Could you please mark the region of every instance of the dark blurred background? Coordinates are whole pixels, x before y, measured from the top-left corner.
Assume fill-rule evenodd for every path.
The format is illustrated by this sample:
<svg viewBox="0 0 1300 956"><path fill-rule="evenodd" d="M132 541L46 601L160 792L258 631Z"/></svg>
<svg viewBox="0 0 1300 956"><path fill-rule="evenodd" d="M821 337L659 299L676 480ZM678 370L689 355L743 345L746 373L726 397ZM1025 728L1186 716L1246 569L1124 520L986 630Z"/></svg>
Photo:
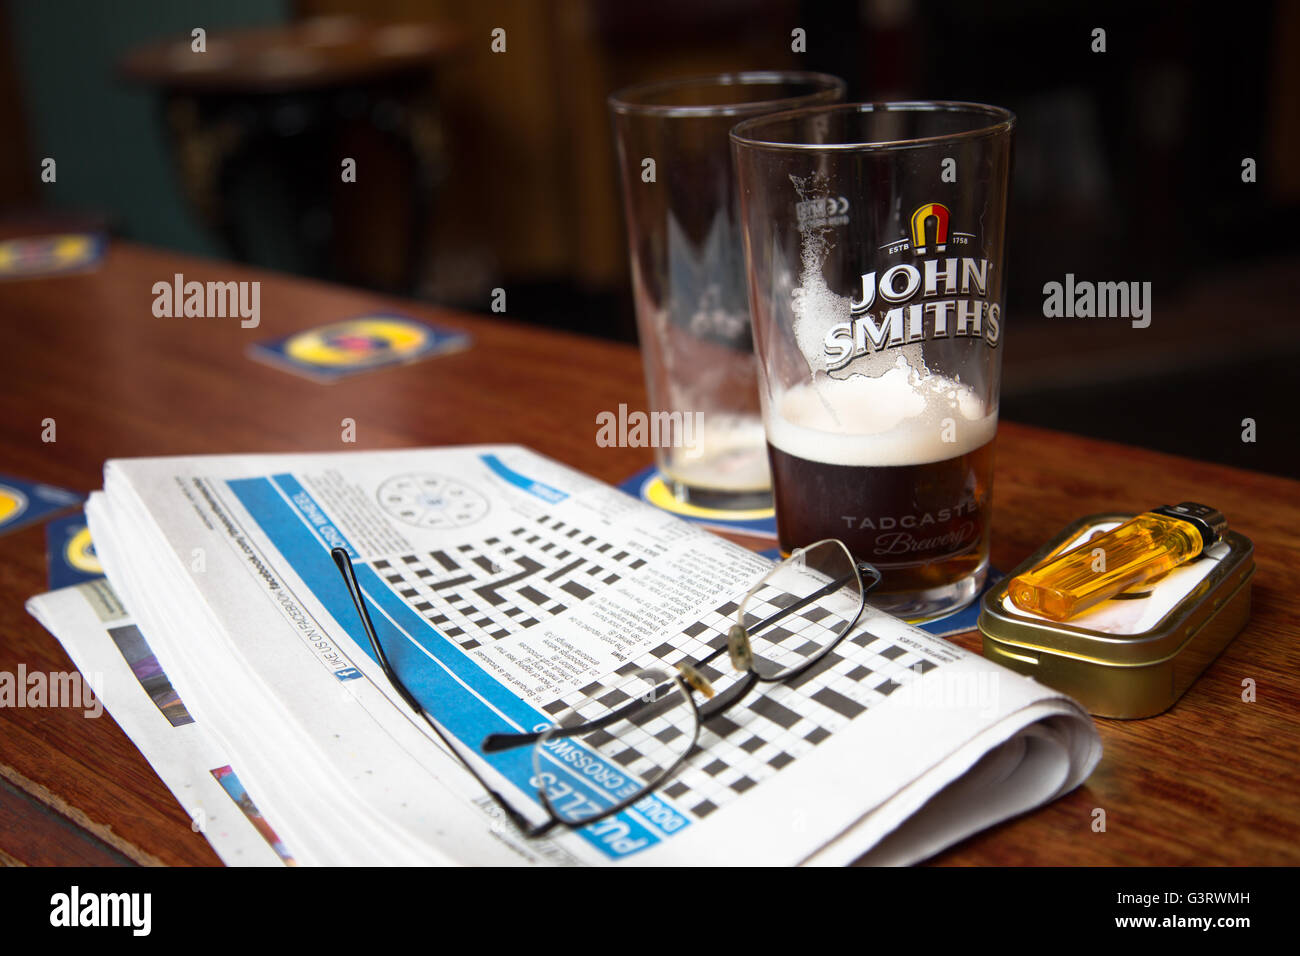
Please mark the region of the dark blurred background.
<svg viewBox="0 0 1300 956"><path fill-rule="evenodd" d="M943 98L985 101L1012 108L1019 116L1009 241L1003 417L1300 477L1290 384L1300 366L1300 243L1294 226L1300 195L1300 2L1236 2L1211 15L1203 4L1157 3L720 0L482 0L470 4L436 0L219 0L189 1L0 0L0 219L102 226L114 236L487 312L493 288L508 289L509 318L630 341L636 339L606 95L623 85L658 78L743 69L794 68L831 72L847 80L849 99ZM1044 319L1042 286L1067 274L1093 281L1151 281L1154 301L1151 328L1134 330L1125 319ZM365 190L340 189L338 156L356 156ZM187 57L195 27L206 30L207 56ZM38 179L43 157L57 158L57 182ZM491 32L506 30L506 53L491 52ZM1106 29L1106 52L1090 50L1095 27ZM1257 183L1242 182L1242 160L1257 164ZM1257 442L1241 441L1245 418L1256 420ZM806 33L806 53L790 49L795 28Z"/></svg>

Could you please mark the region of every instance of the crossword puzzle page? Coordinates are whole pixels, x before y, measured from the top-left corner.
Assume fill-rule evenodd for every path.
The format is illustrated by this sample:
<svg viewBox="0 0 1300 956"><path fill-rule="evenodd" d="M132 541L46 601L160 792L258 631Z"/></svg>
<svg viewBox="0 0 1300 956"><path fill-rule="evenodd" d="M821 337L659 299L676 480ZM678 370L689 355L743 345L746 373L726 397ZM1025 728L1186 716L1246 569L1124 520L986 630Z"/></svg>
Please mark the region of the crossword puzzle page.
<svg viewBox="0 0 1300 956"><path fill-rule="evenodd" d="M745 678L722 652L740 604L773 563L522 447L480 446L386 452L184 460L183 470L159 460L131 463L141 499L180 495L223 550L217 572L191 576L216 612L240 625L227 628L242 662L281 692L307 733L352 787L430 843L449 839L435 798L411 799L414 766L454 791L491 836L531 863L673 861L680 846L698 862L801 862L884 805L862 849L899 824L919 795L930 795L978 760L991 744L974 745L980 733L1046 695L1043 689L868 607L857 626L826 653L824 601L794 607L766 637L815 662L784 682L758 684L727 709L698 723L698 737L660 787L635 786L682 728L657 717L608 752L585 749L598 735L572 739L555 754L542 747L483 748L489 735L535 735L560 722L593 722L630 701L626 682L637 673L674 674L691 664L722 697ZM591 825L557 829L540 841L522 836L476 783L442 752L378 667L352 600L330 551L346 550L381 643L396 672L465 758L531 819L542 820L561 795L600 810L635 792L637 802ZM744 607L746 624L789 607L793 597L765 583ZM319 702L341 694L361 705L332 735ZM171 544L182 557L195 533L171 531Z"/></svg>

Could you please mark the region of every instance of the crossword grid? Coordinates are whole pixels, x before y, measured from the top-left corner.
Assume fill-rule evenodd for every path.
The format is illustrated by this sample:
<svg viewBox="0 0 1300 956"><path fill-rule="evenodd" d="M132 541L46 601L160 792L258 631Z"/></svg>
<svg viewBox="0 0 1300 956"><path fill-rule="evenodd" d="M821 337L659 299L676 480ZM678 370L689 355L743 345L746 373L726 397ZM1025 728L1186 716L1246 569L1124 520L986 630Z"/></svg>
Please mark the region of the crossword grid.
<svg viewBox="0 0 1300 956"><path fill-rule="evenodd" d="M643 567L646 560L550 516L542 516L529 525L522 525L503 536L453 548L372 561L371 566L436 629L468 651L489 640L499 640L534 625L541 619L563 613L571 604L621 580L628 573Z"/></svg>
<svg viewBox="0 0 1300 956"><path fill-rule="evenodd" d="M645 565L646 560L548 515L499 536L453 548L372 561L372 567L441 633L467 651L518 632L552 616ZM699 750L659 792L701 819L806 753L913 678L939 666L925 656L859 629L800 676L785 683L759 683L742 703L700 727ZM705 614L703 619L600 679L542 707L552 718L575 711L590 720L620 701L620 688L635 671L651 668L672 670L682 660L698 661L726 643L726 635L739 607L732 600ZM755 652L764 655L757 638L778 642L786 664L792 656L813 654L825 644L821 622L829 612L815 605L791 615L755 637ZM645 727L645 745L640 749L619 738L615 761L631 774L650 774L667 762L675 727L659 717ZM745 611L748 626L789 604L793 598L768 586ZM725 655L699 669L721 696L739 679Z"/></svg>
<svg viewBox="0 0 1300 956"><path fill-rule="evenodd" d="M742 703L701 726L698 751L660 792L700 819L794 761L913 678L939 666L927 658L860 629L799 676L780 684L760 683ZM658 645L611 674L543 707L553 717L574 711L591 720L621 703L619 688L636 670L670 670L682 660L698 661L726 643L726 633L735 619L737 603L731 601L714 609L676 640ZM825 644L815 640L826 612L814 606L783 621L785 649L809 655ZM698 668L721 696L738 679L725 655L712 664ZM748 626L790 603L789 595L768 593L745 615ZM624 751L614 759L631 774L664 764L662 752L652 756ZM671 730L662 719L648 724L646 732L664 744Z"/></svg>

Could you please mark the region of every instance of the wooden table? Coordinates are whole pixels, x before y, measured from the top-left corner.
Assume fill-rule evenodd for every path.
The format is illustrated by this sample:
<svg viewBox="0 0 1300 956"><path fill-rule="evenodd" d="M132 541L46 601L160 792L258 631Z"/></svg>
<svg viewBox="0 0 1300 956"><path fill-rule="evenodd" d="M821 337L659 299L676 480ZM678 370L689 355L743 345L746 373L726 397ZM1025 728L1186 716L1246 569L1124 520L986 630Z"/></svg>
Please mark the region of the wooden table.
<svg viewBox="0 0 1300 956"><path fill-rule="evenodd" d="M70 277L0 282L0 316L6 336L0 359L5 413L0 422L1 471L83 491L100 486L102 462L110 456L340 450L340 421L354 418L360 449L502 441L526 444L608 482L618 482L649 462L644 450L597 447L595 415L623 403L644 408L640 357L627 347L434 308L115 242L98 271ZM1194 498L1214 502L1256 546L1253 620L1170 712L1141 722L1098 720L1106 755L1086 784L1052 805L975 836L936 858L944 864L1212 864L1300 862L1300 771L1298 765L1300 586L1300 483L1003 422L999 436L992 557L1008 569L1078 515ZM108 716L91 722L72 709L0 709L0 860L13 863L218 863L218 859L148 764ZM374 310L394 310L472 332L476 344L466 352L320 386L245 357L249 343ZM57 642L23 611L23 599L45 589L44 529L38 525L0 538L0 670L68 670L73 666ZM152 285L178 272L188 280L261 280L261 326L243 330L236 319L154 318ZM57 421L57 443L42 443L42 419ZM1106 809L1107 832L1091 831L1094 807ZM1240 699L1245 678L1256 681L1257 701ZM977 634L957 641L978 650Z"/></svg>

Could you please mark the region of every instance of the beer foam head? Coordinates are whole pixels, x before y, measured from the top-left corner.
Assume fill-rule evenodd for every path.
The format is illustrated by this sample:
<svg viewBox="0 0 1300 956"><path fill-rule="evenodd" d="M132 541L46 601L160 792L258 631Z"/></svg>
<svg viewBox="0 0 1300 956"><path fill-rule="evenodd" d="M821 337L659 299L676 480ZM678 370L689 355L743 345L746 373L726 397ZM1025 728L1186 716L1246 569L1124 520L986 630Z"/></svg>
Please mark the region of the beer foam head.
<svg viewBox="0 0 1300 956"><path fill-rule="evenodd" d="M827 371L824 344L827 334L837 325L849 321L851 317L851 301L849 297L839 296L830 290L822 274L821 263L825 254L823 244L811 235L805 235L802 251L802 268L799 286L792 291L792 331L798 348L808 361L812 373Z"/></svg>
<svg viewBox="0 0 1300 956"><path fill-rule="evenodd" d="M806 359L815 384L819 373L840 377L851 373L831 371L828 367L825 344L828 333L838 325L849 323L853 320L851 296L840 296L829 288L822 271L822 265L829 252L829 241L814 231L804 235L802 239L800 285L792 289L791 328L797 347ZM894 350L859 356L854 363L854 371L880 377L889 371L900 352L912 367L924 372L925 368L921 343L913 343Z"/></svg>
<svg viewBox="0 0 1300 956"><path fill-rule="evenodd" d="M998 417L969 386L928 370L920 342L859 356L848 369L828 370L824 341L833 327L852 321L852 298L831 291L821 268L831 248L829 239L818 230L806 232L802 239L800 285L792 291L792 331L797 346L809 364L809 379L773 396L765 411L768 438L775 447L807 460L855 466L920 464L948 459L971 452L994 439Z"/></svg>
<svg viewBox="0 0 1300 956"><path fill-rule="evenodd" d="M952 458L973 451L993 439L998 418L970 387L952 379L913 367L905 356L894 353L891 368L877 376L854 374L838 379L823 376L790 388L769 402L767 426L769 441L784 452L812 461L857 466L920 464Z"/></svg>

